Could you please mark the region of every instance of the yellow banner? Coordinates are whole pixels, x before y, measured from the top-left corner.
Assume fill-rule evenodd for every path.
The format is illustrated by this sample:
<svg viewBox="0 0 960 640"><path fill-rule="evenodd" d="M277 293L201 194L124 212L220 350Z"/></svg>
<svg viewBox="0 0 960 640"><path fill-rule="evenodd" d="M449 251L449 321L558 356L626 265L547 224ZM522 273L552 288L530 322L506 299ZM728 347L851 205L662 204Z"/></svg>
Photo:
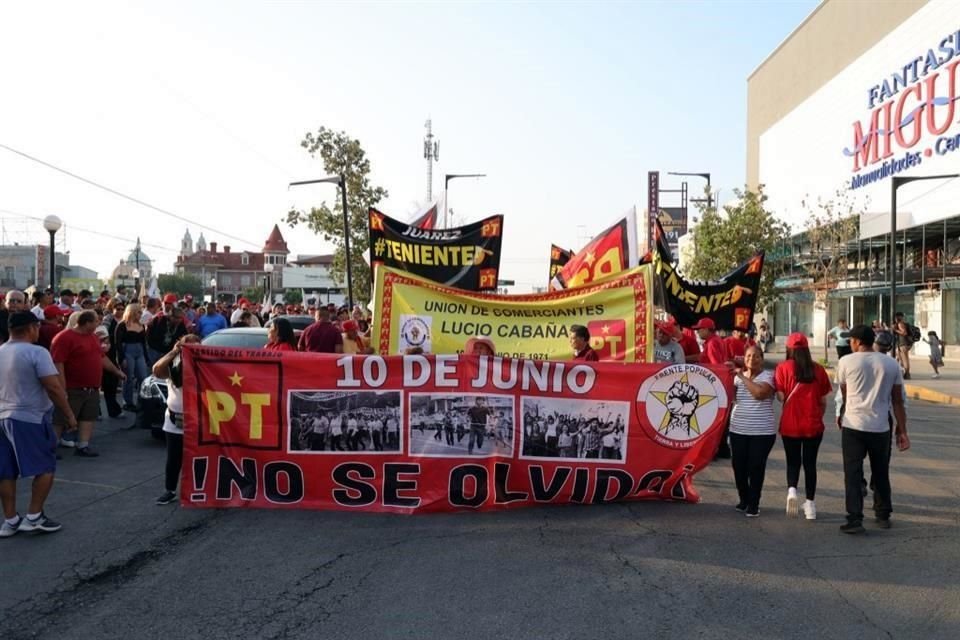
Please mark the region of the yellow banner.
<svg viewBox="0 0 960 640"><path fill-rule="evenodd" d="M483 336L493 341L497 356L544 360L570 360L573 356L569 336L571 325L584 325L590 333L591 344L603 361L650 362L653 355L652 294L652 266L645 265L578 288L540 294L504 296L471 292L444 286L402 271L381 266L377 269L374 308L375 327L372 334L382 355L400 354L412 347L421 347L425 353L442 354L463 353L469 338Z"/></svg>

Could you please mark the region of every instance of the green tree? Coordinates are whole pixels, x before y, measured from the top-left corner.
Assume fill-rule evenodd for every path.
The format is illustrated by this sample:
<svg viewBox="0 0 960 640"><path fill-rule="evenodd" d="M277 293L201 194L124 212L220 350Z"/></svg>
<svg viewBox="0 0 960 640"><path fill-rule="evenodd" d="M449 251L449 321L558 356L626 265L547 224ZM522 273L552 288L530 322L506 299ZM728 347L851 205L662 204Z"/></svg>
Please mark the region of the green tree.
<svg viewBox="0 0 960 640"><path fill-rule="evenodd" d="M245 288L240 296L253 303L262 303L264 296L264 288L261 286Z"/></svg>
<svg viewBox="0 0 960 640"><path fill-rule="evenodd" d="M767 198L760 186L756 191L745 191L735 190L736 204L725 206L723 212L718 212L715 208L698 205L702 220L693 230L694 255L684 270L687 276L694 279L710 280L719 278L749 259L763 249L766 253L758 300L758 310L767 309L778 297L773 283L780 270L777 259L790 236L789 226L765 207Z"/></svg>
<svg viewBox="0 0 960 640"><path fill-rule="evenodd" d="M303 296L300 290L292 290L287 290L284 294L284 300L286 304L293 305L302 304L303 300Z"/></svg>
<svg viewBox="0 0 960 640"><path fill-rule="evenodd" d="M359 141L343 133L320 127L316 134L308 132L300 144L313 158L320 157L325 175L344 175L347 187L349 236L351 253L352 281L354 301L363 304L371 299L371 279L370 270L362 255L369 248L368 229L368 209L376 205L388 195L388 190L370 183L370 163ZM324 200L319 206L306 211L292 209L287 213L286 222L292 227L302 223L334 245L335 249L330 275L336 283L345 288L346 278L346 257L344 231L344 220L340 196L338 192L332 208Z"/></svg>
<svg viewBox="0 0 960 640"><path fill-rule="evenodd" d="M846 191L838 190L833 198L826 199L818 198L815 203L804 199L801 204L807 213L801 253L796 263L811 277L814 290L829 290L834 288L842 281L847 279L849 272L851 243L855 243L859 236L859 219L864 210L856 206Z"/></svg>
<svg viewBox="0 0 960 640"><path fill-rule="evenodd" d="M802 205L806 212L805 230L800 237L799 253L793 253L791 262L810 278L810 284L805 287L813 291L815 308L828 311L828 293L842 282L850 279L851 249L856 250L856 242L859 237L859 221L864 209L857 207L845 189L839 189L832 198L825 199L818 197L816 201L803 200ZM824 339L824 359L828 358L828 340ZM838 319L827 317L828 325ZM855 253L851 259L856 260Z"/></svg>
<svg viewBox="0 0 960 640"><path fill-rule="evenodd" d="M158 287L162 293L175 293L181 298L188 294L192 295L196 300L202 300L205 291L204 286L200 279L189 275L169 274L162 274L158 276Z"/></svg>

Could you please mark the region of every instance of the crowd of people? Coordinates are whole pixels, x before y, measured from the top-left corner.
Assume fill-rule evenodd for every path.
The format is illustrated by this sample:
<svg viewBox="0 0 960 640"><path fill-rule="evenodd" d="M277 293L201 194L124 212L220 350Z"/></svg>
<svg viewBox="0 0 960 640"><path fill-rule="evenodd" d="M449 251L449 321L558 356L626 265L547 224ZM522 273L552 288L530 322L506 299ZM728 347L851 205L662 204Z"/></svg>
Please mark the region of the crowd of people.
<svg viewBox="0 0 960 640"><path fill-rule="evenodd" d="M57 443L72 447L77 457L94 458L99 455L90 445L99 412L101 391L111 417L135 410L139 386L149 373L170 381L164 427L168 444L165 490L158 504L173 502L182 459L181 348L227 327L260 327L272 319L265 349L370 354L370 316L358 308L324 306L314 309L279 304L266 310L243 299L233 303L196 304L190 296L132 297L120 286L115 294L62 290L56 300L51 291L7 292L0 309L0 451L0 494L5 512L0 537L24 530L56 531L61 526L43 514L43 502L52 485ZM824 431L823 416L832 385L822 366L813 361L805 335L797 333L787 337L787 359L772 372L763 367L764 351L772 334L764 322L757 331L720 333L712 320L705 317L688 329L671 321L656 324L655 361L672 364L693 363L730 366L734 373L735 400L729 423L730 451L739 500L737 508L751 517L758 516L767 459L779 431L787 461L787 513L799 515L798 483L803 470L805 498L802 508L807 519L816 519L817 455ZM837 345L838 426L841 430L848 520L842 529L849 534L863 532L864 458L870 458L876 520L881 527L889 526L891 508L889 462L894 438L900 450L909 448L902 381L910 376L909 350L921 336L900 314L890 332L862 325L847 330L842 322L831 334ZM623 423L554 412L551 416L528 413L523 416L523 454L534 457L623 459L625 443ZM399 450L400 421L394 410L361 409L336 413L320 411L295 417L294 433L300 450L325 451ZM461 413L450 411L419 420L419 429L433 428L435 440L451 446L469 436L468 452L482 448L486 437L504 445L512 436L511 418L477 400ZM586 326L570 326L570 346L576 361L599 361ZM30 505L23 518L15 510L16 477L35 477ZM495 346L487 337L469 340L466 353L493 356ZM945 345L933 331L927 337L936 376ZM298 336L286 316L312 312L315 320ZM772 408L776 399L785 407L777 425Z"/></svg>
<svg viewBox="0 0 960 640"><path fill-rule="evenodd" d="M395 408L362 408L350 411L338 411L319 407L311 411L301 412L291 417L291 436L296 438L291 449L302 451L379 451L396 452L400 450L399 415Z"/></svg>
<svg viewBox="0 0 960 640"><path fill-rule="evenodd" d="M565 413L555 411L546 416L527 411L523 418L524 430L523 455L533 457L599 459L623 460L625 452L625 425L620 417L603 420L598 417L589 417L581 414Z"/></svg>

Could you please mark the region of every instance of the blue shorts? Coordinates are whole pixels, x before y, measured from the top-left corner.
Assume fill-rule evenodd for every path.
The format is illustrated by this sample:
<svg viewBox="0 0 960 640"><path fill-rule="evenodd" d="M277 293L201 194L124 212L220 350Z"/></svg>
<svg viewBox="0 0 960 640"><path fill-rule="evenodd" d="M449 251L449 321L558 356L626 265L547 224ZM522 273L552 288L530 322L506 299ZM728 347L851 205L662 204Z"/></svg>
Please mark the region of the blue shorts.
<svg viewBox="0 0 960 640"><path fill-rule="evenodd" d="M57 439L52 426L52 422L49 414L40 424L11 419L0 420L0 480L15 479L19 477L32 477L55 472L56 468L56 451Z"/></svg>

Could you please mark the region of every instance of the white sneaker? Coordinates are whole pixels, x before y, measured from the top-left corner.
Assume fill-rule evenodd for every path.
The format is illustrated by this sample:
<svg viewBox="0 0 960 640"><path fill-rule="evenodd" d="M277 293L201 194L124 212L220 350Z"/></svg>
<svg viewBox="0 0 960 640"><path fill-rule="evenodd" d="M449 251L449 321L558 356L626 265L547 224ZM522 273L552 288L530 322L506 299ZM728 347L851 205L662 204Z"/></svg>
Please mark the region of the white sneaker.
<svg viewBox="0 0 960 640"><path fill-rule="evenodd" d="M815 502L811 500L805 500L803 505L803 509L806 520L817 520L817 513L816 511Z"/></svg>
<svg viewBox="0 0 960 640"><path fill-rule="evenodd" d="M934 374L930 377L932 377L932 379L939 379L940 377L940 375L938 374Z"/></svg>
<svg viewBox="0 0 960 640"><path fill-rule="evenodd" d="M23 518L17 514L17 522L14 524L8 524L5 519L2 520L2 524L0 524L0 538L5 537L10 537L16 534L23 519Z"/></svg>
<svg viewBox="0 0 960 640"><path fill-rule="evenodd" d="M786 515L789 517L797 517L799 513L799 506L796 488L789 487L786 505Z"/></svg>

